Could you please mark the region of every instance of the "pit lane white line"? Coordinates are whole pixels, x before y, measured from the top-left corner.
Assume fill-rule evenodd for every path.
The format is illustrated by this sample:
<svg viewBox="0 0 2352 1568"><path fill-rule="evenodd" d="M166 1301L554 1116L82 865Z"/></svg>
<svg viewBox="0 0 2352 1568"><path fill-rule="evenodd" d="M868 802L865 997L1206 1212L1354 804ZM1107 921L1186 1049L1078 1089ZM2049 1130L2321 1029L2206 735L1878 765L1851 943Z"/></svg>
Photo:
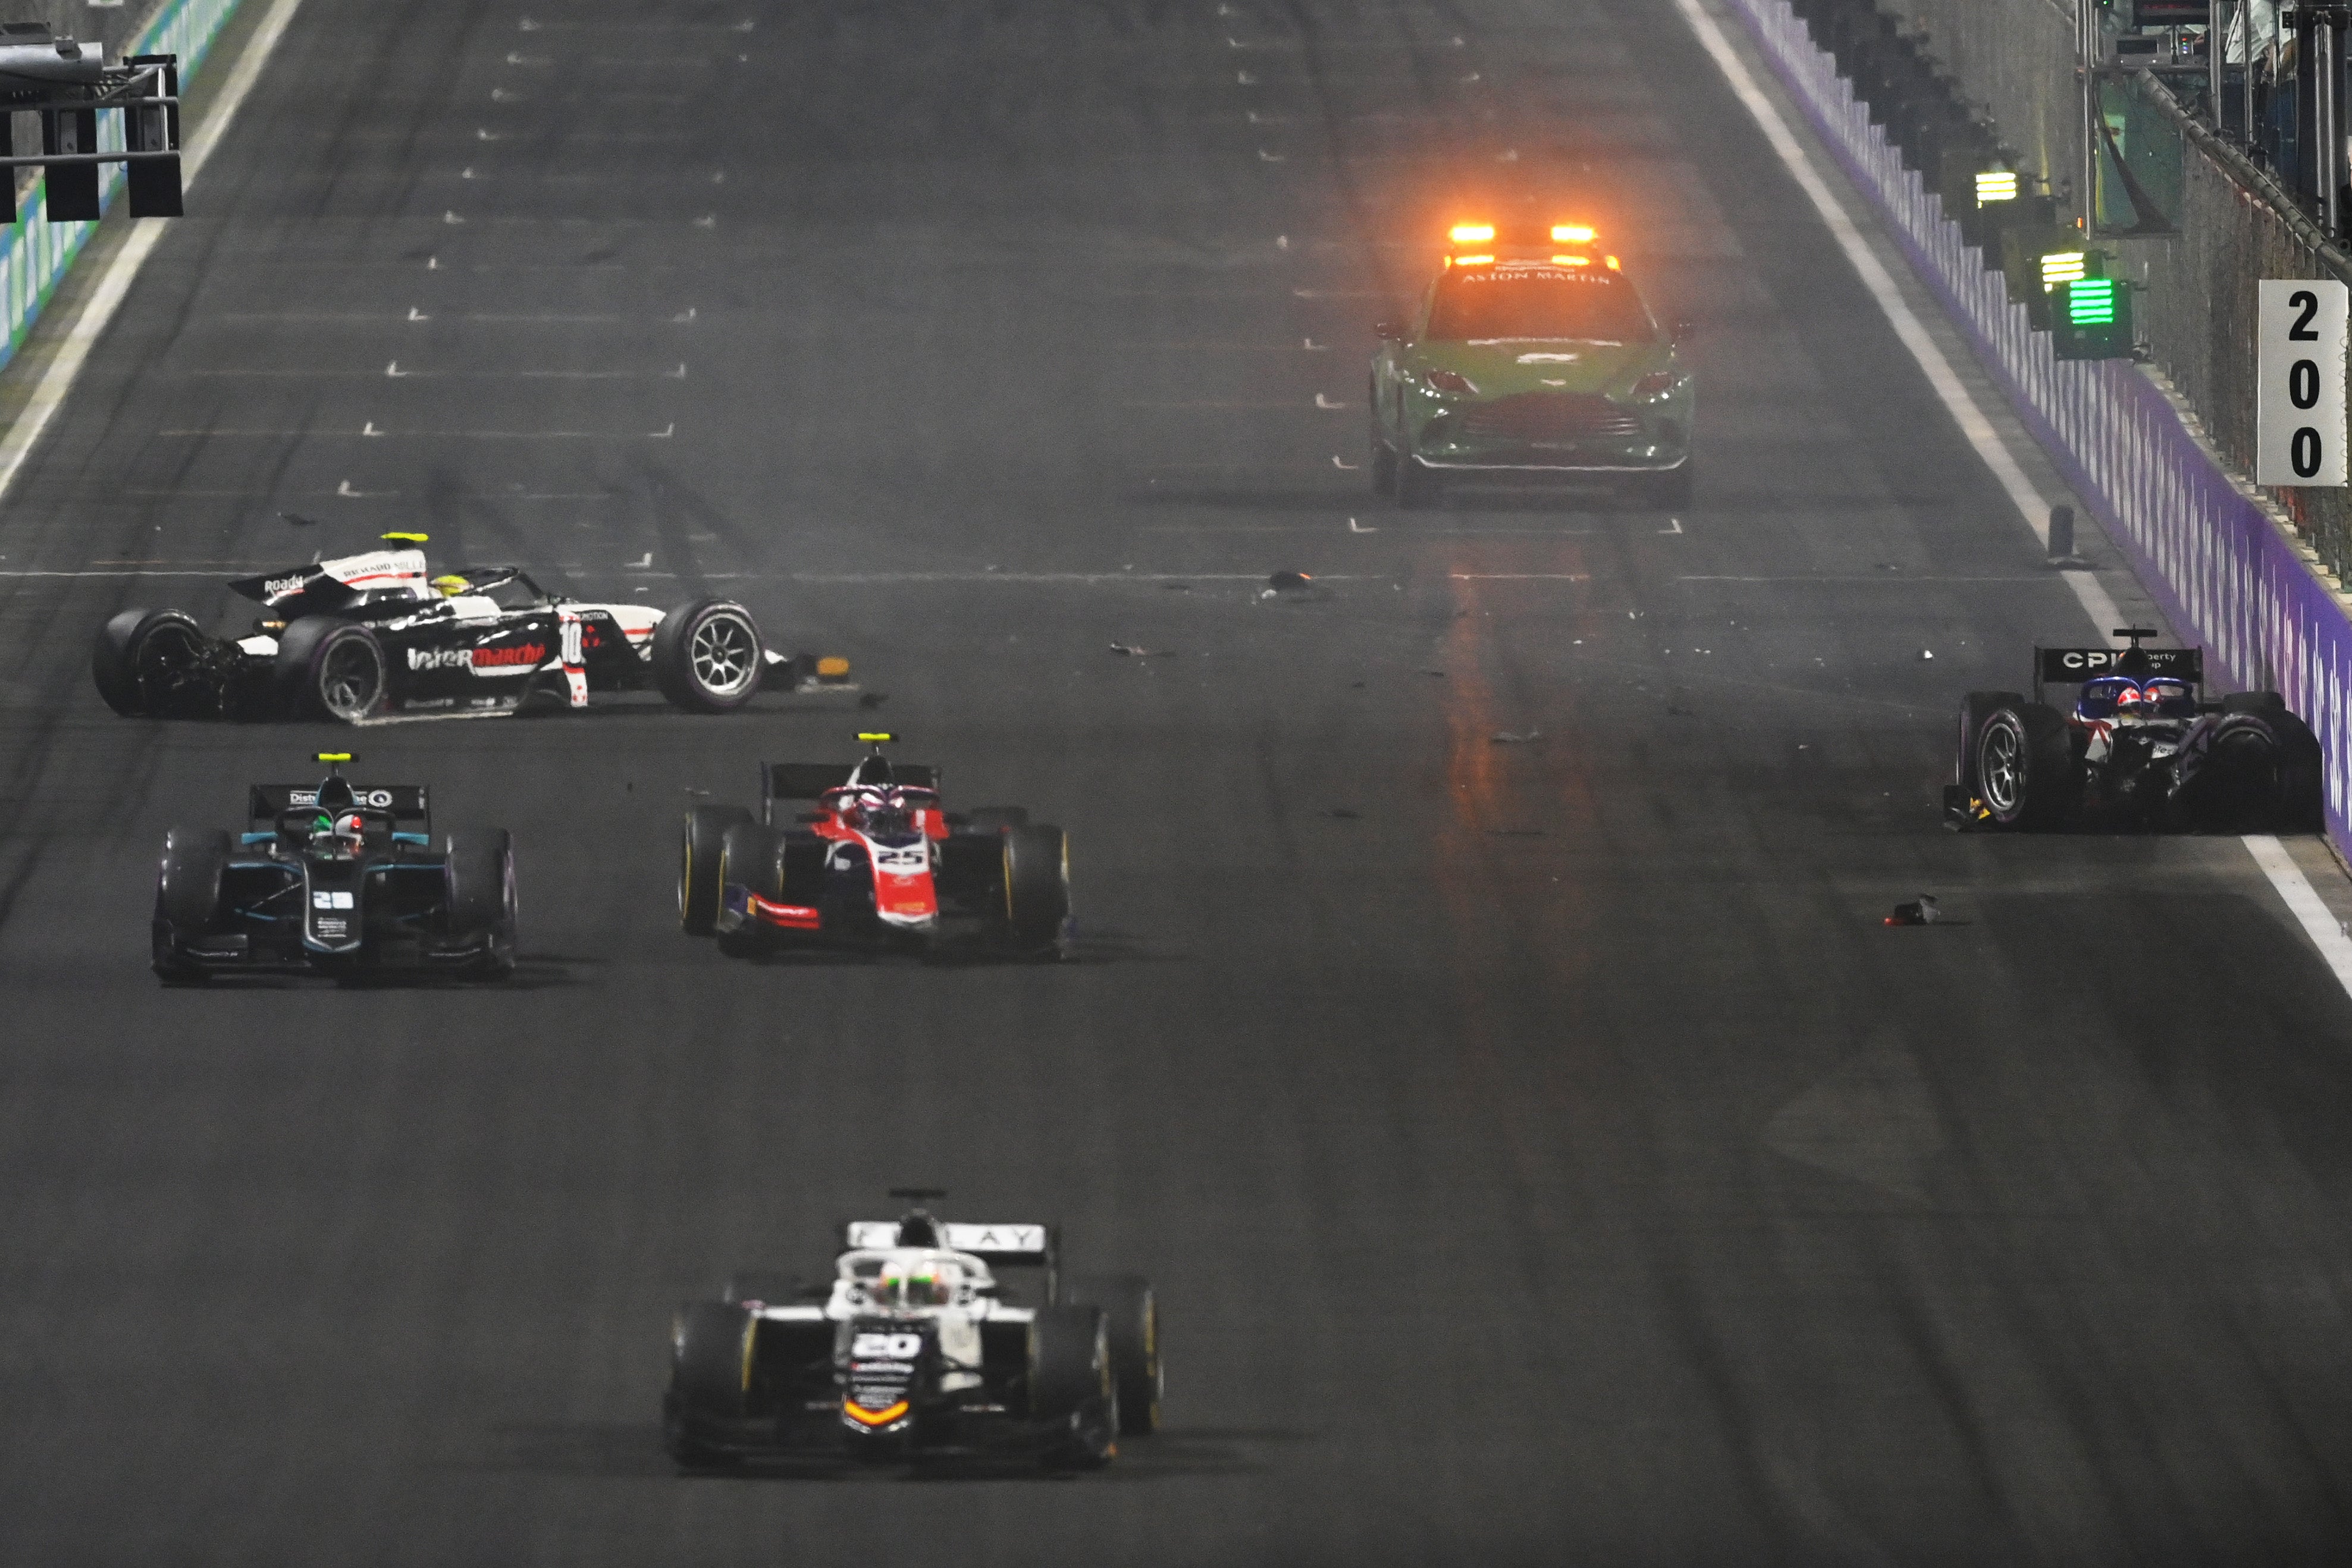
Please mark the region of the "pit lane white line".
<svg viewBox="0 0 2352 1568"><path fill-rule="evenodd" d="M2347 994L2352 995L2352 942L2289 853L2274 836L2246 836L2242 841Z"/></svg>
<svg viewBox="0 0 2352 1568"><path fill-rule="evenodd" d="M163 220L136 221L130 237L110 261L13 425L0 440L0 498L6 494L58 410L63 405L98 340L105 333L137 274L165 232ZM301 4L301 0L276 0L232 71L220 95L189 139L182 160L184 190L193 188L214 151L218 147Z"/></svg>
<svg viewBox="0 0 2352 1568"><path fill-rule="evenodd" d="M1969 391L1869 245L1837 193L1728 41L1717 22L1695 0L1675 0L1675 5L1781 163L1808 198L1840 248L1966 438L1993 475L2038 542L2047 548L2047 502L2019 466L2000 432ZM2102 633L2124 623L2105 586L2089 573L2063 573L2059 574Z"/></svg>

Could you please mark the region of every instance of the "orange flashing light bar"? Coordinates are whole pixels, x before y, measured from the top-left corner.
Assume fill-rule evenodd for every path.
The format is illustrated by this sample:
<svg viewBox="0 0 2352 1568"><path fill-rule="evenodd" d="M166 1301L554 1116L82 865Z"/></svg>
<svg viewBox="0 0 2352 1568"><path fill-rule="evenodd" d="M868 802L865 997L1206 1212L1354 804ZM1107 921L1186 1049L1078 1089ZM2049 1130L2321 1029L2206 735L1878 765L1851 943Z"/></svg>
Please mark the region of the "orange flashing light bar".
<svg viewBox="0 0 2352 1568"><path fill-rule="evenodd" d="M1448 235L1453 243L1465 245L1492 242L1496 237L1496 229L1492 224L1465 224L1454 225Z"/></svg>
<svg viewBox="0 0 2352 1568"><path fill-rule="evenodd" d="M1491 265L1496 259L1492 254L1480 254L1452 257L1448 258L1449 265L1464 266Z"/></svg>
<svg viewBox="0 0 2352 1568"><path fill-rule="evenodd" d="M1550 237L1554 242L1585 244L1592 242L1597 237L1597 231L1590 226L1571 225L1554 226L1550 231Z"/></svg>
<svg viewBox="0 0 2352 1568"><path fill-rule="evenodd" d="M1590 267L1591 263L1591 258L1585 256L1563 254L1554 254L1550 259L1554 265L1579 268Z"/></svg>
<svg viewBox="0 0 2352 1568"><path fill-rule="evenodd" d="M910 1407L908 1401L900 1400L879 1411L872 1411L852 1401L845 1401L844 1411L853 1419L869 1427L877 1427L888 1425L908 1414Z"/></svg>
<svg viewBox="0 0 2352 1568"><path fill-rule="evenodd" d="M1606 267L1612 270L1621 270L1619 258L1612 255L1604 258Z"/></svg>

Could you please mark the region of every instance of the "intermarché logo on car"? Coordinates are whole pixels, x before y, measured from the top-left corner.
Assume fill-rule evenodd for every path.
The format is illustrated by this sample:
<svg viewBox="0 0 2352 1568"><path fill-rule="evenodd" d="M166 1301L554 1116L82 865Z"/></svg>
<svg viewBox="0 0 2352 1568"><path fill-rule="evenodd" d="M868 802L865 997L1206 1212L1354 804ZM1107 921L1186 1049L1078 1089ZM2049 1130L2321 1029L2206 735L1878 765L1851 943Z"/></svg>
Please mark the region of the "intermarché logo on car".
<svg viewBox="0 0 2352 1568"><path fill-rule="evenodd" d="M508 648L444 648L433 649L413 648L406 651L407 664L412 670L469 668L477 671L518 672L535 668L546 658L546 646L532 643Z"/></svg>

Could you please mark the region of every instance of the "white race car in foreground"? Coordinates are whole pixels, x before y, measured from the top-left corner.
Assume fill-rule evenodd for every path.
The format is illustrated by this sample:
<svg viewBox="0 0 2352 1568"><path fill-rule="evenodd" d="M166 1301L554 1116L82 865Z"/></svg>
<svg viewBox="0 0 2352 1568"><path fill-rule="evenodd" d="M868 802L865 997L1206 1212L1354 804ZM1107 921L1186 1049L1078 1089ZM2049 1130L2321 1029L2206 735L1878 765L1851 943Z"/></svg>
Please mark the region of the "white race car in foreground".
<svg viewBox="0 0 2352 1568"><path fill-rule="evenodd" d="M720 1300L688 1303L673 1321L671 1383L663 1405L665 1445L683 1469L709 1469L760 1457L829 1462L1018 1458L1060 1468L1097 1468L1116 1456L1118 1437L1148 1436L1159 1426L1161 1381L1156 1300L1149 1282L1129 1275L1064 1281L1054 1226L943 1224L919 1205L896 1220L846 1223L831 1279L803 1287L776 1275L736 1275ZM996 1269L1034 1270L1039 1281L1024 1305ZM892 1195L918 1202L940 1195L935 1189L897 1189Z"/></svg>

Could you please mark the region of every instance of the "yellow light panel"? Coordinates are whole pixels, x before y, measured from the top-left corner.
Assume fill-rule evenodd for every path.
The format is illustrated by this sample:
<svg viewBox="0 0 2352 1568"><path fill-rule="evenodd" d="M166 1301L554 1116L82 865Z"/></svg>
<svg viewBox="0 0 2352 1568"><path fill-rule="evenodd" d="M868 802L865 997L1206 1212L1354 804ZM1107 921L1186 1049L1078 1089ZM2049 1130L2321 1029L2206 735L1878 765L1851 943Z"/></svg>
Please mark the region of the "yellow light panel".
<svg viewBox="0 0 2352 1568"><path fill-rule="evenodd" d="M1454 226L1450 232L1450 239L1455 244L1472 244L1490 242L1495 238L1496 231L1492 225L1461 224Z"/></svg>

